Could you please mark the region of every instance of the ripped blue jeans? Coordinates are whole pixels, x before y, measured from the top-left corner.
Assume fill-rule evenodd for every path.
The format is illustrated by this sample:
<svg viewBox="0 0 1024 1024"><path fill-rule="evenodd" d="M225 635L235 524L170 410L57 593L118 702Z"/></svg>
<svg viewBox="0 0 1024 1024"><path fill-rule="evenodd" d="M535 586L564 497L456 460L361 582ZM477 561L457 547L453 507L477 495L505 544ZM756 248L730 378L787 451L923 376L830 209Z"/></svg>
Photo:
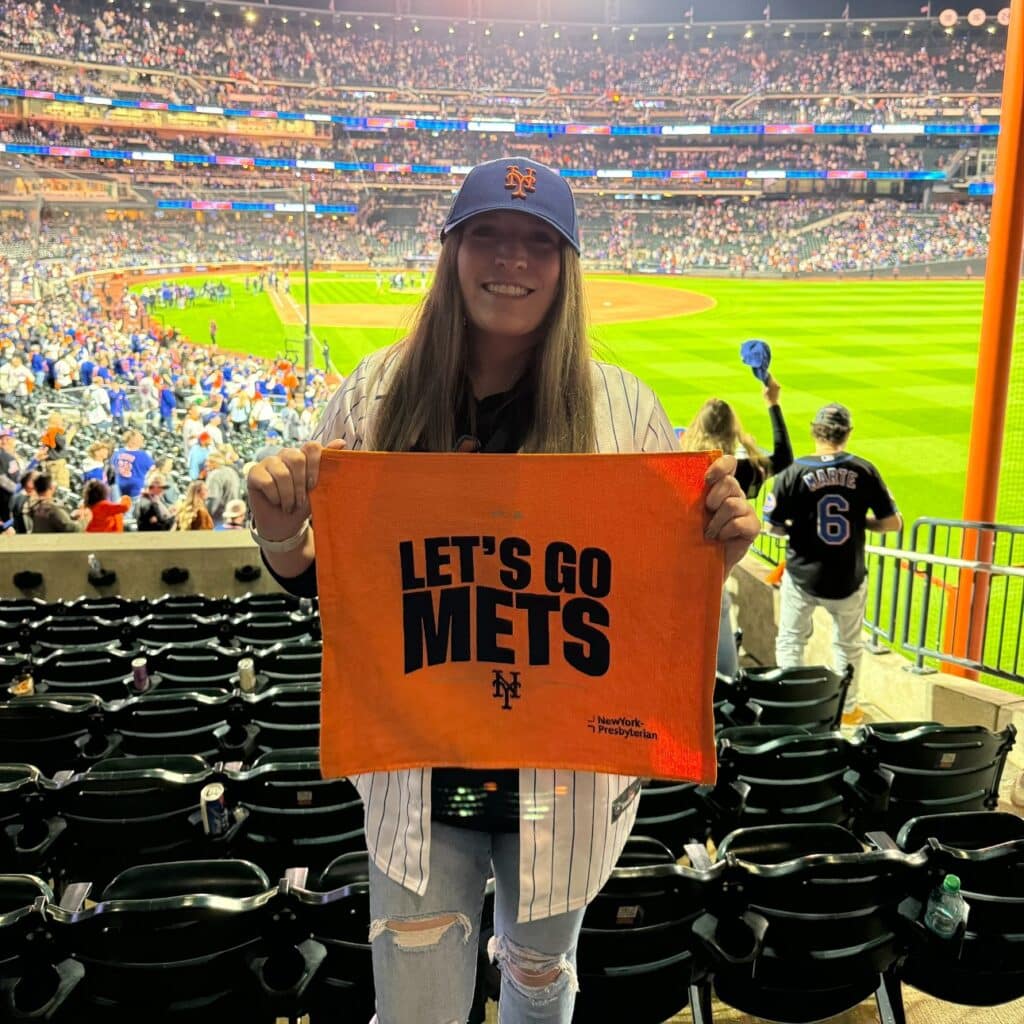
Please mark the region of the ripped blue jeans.
<svg viewBox="0 0 1024 1024"><path fill-rule="evenodd" d="M519 893L519 837L517 833L487 833L432 823L430 881L422 898L389 878L370 861L370 928L376 996L376 1024L466 1024L475 985L480 924L486 881L492 874L495 879L495 933L488 950L502 975L499 1024L570 1024L577 990L576 947L584 909L521 924L516 921Z"/></svg>

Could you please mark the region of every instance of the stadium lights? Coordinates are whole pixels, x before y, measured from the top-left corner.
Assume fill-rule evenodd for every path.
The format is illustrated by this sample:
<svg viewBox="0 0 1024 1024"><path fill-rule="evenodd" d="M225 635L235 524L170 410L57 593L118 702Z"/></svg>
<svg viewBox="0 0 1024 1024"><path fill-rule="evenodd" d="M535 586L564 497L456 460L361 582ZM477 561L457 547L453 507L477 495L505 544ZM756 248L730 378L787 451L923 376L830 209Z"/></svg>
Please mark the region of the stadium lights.
<svg viewBox="0 0 1024 1024"><path fill-rule="evenodd" d="M599 38L599 34L595 29L592 34L592 40L596 42Z"/></svg>
<svg viewBox="0 0 1024 1024"><path fill-rule="evenodd" d="M553 38L555 39L559 39L560 37L560 31L556 30L555 30L553 34Z"/></svg>
<svg viewBox="0 0 1024 1024"><path fill-rule="evenodd" d="M675 35L674 30L669 30L668 34L667 35L667 39L671 41L675 39Z"/></svg>
<svg viewBox="0 0 1024 1024"><path fill-rule="evenodd" d="M997 30L996 25L994 24L990 24L987 29L989 34L994 34Z"/></svg>
<svg viewBox="0 0 1024 1024"><path fill-rule="evenodd" d="M945 32L946 34L951 36L954 34L954 30L953 26L949 26L945 28Z"/></svg>
<svg viewBox="0 0 1024 1024"><path fill-rule="evenodd" d="M449 25L448 30L448 34L454 34L455 30L455 29L453 25Z"/></svg>
<svg viewBox="0 0 1024 1024"><path fill-rule="evenodd" d="M636 40L636 35L635 31L631 31L628 37L628 41L632 42Z"/></svg>
<svg viewBox="0 0 1024 1024"><path fill-rule="evenodd" d="M418 34L421 30L420 26L416 23L413 27L413 32Z"/></svg>
<svg viewBox="0 0 1024 1024"><path fill-rule="evenodd" d="M489 26L485 28L485 33L484 31L485 36L490 36L492 31L490 27Z"/></svg>
<svg viewBox="0 0 1024 1024"><path fill-rule="evenodd" d="M787 27L783 32L783 36L786 38L790 38L792 33L790 28Z"/></svg>
<svg viewBox="0 0 1024 1024"><path fill-rule="evenodd" d="M752 27L748 26L744 34L744 39L749 39L753 38L754 33Z"/></svg>
<svg viewBox="0 0 1024 1024"><path fill-rule="evenodd" d="M287 16L282 15L280 20L282 24L287 24L288 20Z"/></svg>
<svg viewBox="0 0 1024 1024"><path fill-rule="evenodd" d="M711 39L715 38L714 37L714 30L712 29L707 32L706 37L706 38Z"/></svg>
<svg viewBox="0 0 1024 1024"><path fill-rule="evenodd" d="M831 26L827 26L824 30L823 32L823 36L828 37L831 35Z"/></svg>
<svg viewBox="0 0 1024 1024"><path fill-rule="evenodd" d="M350 21L346 20L344 24L345 30L349 30L353 27Z"/></svg>
<svg viewBox="0 0 1024 1024"><path fill-rule="evenodd" d="M148 10L152 7L151 6L150 0L145 0L145 1L142 6L144 10Z"/></svg>
<svg viewBox="0 0 1024 1024"><path fill-rule="evenodd" d="M871 35L871 31L870 27L865 27L862 31L862 35L866 36L870 36Z"/></svg>
<svg viewBox="0 0 1024 1024"><path fill-rule="evenodd" d="M908 36L912 34L913 30L912 26L908 24L903 31L904 34Z"/></svg>
<svg viewBox="0 0 1024 1024"><path fill-rule="evenodd" d="M245 21L250 24L257 22L257 15L255 11L247 10L244 15Z"/></svg>
<svg viewBox="0 0 1024 1024"><path fill-rule="evenodd" d="M321 21L318 19L314 19L313 23L315 27L319 28L320 26L321 28Z"/></svg>
<svg viewBox="0 0 1024 1024"><path fill-rule="evenodd" d="M213 8L212 14L214 18L218 18L221 16L219 10L215 8L214 10Z"/></svg>
<svg viewBox="0 0 1024 1024"><path fill-rule="evenodd" d="M525 33L521 28L518 32L518 36L519 38L523 38ZM452 31L454 30L449 30Z"/></svg>

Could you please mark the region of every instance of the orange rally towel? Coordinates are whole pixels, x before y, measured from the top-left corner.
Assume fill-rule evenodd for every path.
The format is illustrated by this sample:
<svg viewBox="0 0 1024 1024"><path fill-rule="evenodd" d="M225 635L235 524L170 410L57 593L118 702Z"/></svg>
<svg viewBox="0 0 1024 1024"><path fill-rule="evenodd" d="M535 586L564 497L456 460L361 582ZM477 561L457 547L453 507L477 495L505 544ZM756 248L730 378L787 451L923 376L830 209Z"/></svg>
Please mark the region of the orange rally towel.
<svg viewBox="0 0 1024 1024"><path fill-rule="evenodd" d="M324 451L318 484L311 493L324 647L320 762L327 777L422 766L566 768L711 783L716 775L712 699L724 557L723 545L705 540L704 476L715 454L518 455L336 452Z"/></svg>

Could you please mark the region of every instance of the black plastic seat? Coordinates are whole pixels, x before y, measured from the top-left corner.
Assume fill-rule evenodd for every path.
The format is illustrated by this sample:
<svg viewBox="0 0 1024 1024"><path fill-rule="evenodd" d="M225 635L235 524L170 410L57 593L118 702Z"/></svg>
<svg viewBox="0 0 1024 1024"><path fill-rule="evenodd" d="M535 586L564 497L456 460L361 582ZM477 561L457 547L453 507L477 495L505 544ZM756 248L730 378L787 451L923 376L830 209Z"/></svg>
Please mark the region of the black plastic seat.
<svg viewBox="0 0 1024 1024"><path fill-rule="evenodd" d="M151 614L137 620L134 630L137 643L147 649L159 648L169 644L194 646L201 644L205 645L216 641L223 636L226 624L225 618L219 615L203 616L183 612L179 614L170 614L161 612Z"/></svg>
<svg viewBox="0 0 1024 1024"><path fill-rule="evenodd" d="M734 692L745 702L755 702L761 709L759 724L770 726L803 726L814 732L830 732L838 730L849 682L847 676L841 676L822 666L803 666L790 668L749 668L742 671L733 685Z"/></svg>
<svg viewBox="0 0 1024 1024"><path fill-rule="evenodd" d="M118 596L99 596L97 597L82 597L72 601L63 602L52 606L52 615L93 616L113 621L124 620L136 617L140 614L141 603Z"/></svg>
<svg viewBox="0 0 1024 1024"><path fill-rule="evenodd" d="M54 893L40 877L24 874L0 874L0 1020L53 1019L84 975L84 969L74 960L64 957L54 941L46 907L54 901Z"/></svg>
<svg viewBox="0 0 1024 1024"><path fill-rule="evenodd" d="M107 711L108 722L121 738L121 751L128 755L198 755L211 763L221 760L248 760L253 751L255 730L246 723L244 709L234 698L220 690L205 692L195 690L148 693L128 700Z"/></svg>
<svg viewBox="0 0 1024 1024"><path fill-rule="evenodd" d="M670 849L676 859L683 855L685 844L693 842L704 843L711 833L714 811L708 800L708 789L693 783L681 782L651 781L646 783L641 790L636 818L631 835L654 838Z"/></svg>
<svg viewBox="0 0 1024 1024"><path fill-rule="evenodd" d="M53 860L66 825L64 821L53 812L43 791L41 774L37 768L28 764L0 763L0 872L24 873L51 877Z"/></svg>
<svg viewBox="0 0 1024 1024"><path fill-rule="evenodd" d="M887 975L887 986L894 1002L902 1004L901 981L944 1001L971 1006L994 1006L1024 997L1024 829L1024 822L1014 814L995 812L968 812L925 816L907 822L896 839L899 847L909 853L927 843L930 870L903 909L912 935L911 949L901 968ZM957 874L969 912L963 934L946 940L934 936L921 924L929 892L946 874Z"/></svg>
<svg viewBox="0 0 1024 1024"><path fill-rule="evenodd" d="M12 645L0 649L0 688L4 689L16 679L24 675L27 670L31 674L32 661L28 652Z"/></svg>
<svg viewBox="0 0 1024 1024"><path fill-rule="evenodd" d="M258 728L257 744L261 754L268 751L318 747L320 730L320 683L292 683L273 687L257 694L242 694L241 698L246 706L248 719Z"/></svg>
<svg viewBox="0 0 1024 1024"><path fill-rule="evenodd" d="M176 689L219 689L230 691L236 684L239 660L250 653L233 648L225 647L215 642L191 645L168 644L146 652L148 671L159 676L159 690Z"/></svg>
<svg viewBox="0 0 1024 1024"><path fill-rule="evenodd" d="M925 853L909 856L897 851L867 850L852 833L836 825L813 824L742 829L723 839L717 857L728 865L725 883L734 899L722 904L719 913L735 919L740 913L755 914L766 921L762 947L752 962L735 964L709 945L716 994L723 1002L747 1014L789 1024L823 1020L849 1009L874 994L889 1012L881 976L903 955L904 930L898 906L927 873Z"/></svg>
<svg viewBox="0 0 1024 1024"><path fill-rule="evenodd" d="M314 749L274 752L260 756L249 771L226 772L225 781L228 801L245 809L246 818L232 847L238 855L258 863L274 877L282 877L289 867L300 866L319 872L341 853L366 850L363 803L351 782L344 778L321 778L318 751Z"/></svg>
<svg viewBox="0 0 1024 1024"><path fill-rule="evenodd" d="M294 595L282 592L278 593L246 594L232 600L226 611L234 618L253 613L266 613L279 614L299 611L301 599Z"/></svg>
<svg viewBox="0 0 1024 1024"><path fill-rule="evenodd" d="M718 756L719 770L716 791L735 782L745 783L748 791L737 823L742 827L795 823L822 823L847 825L851 817L849 788L844 777L850 763L848 744L840 734L810 734L806 729L791 726L759 727L723 730L718 736Z"/></svg>
<svg viewBox="0 0 1024 1024"><path fill-rule="evenodd" d="M231 633L237 645L257 648L271 647L279 643L302 644L318 638L320 626L318 616L299 612L277 613L255 612L239 616L231 622Z"/></svg>
<svg viewBox="0 0 1024 1024"><path fill-rule="evenodd" d="M90 881L96 890L102 889L116 874L132 866L169 861L199 860L217 855L226 839L204 835L200 817L200 795L204 786L213 779L213 772L201 757L113 757L98 763L89 770L53 785L53 799L67 827L61 859L61 881Z"/></svg>
<svg viewBox="0 0 1024 1024"><path fill-rule="evenodd" d="M166 594L161 597L150 601L141 608L140 615L191 616L206 617L223 615L229 603L226 599L220 599L198 594L188 594L174 595Z"/></svg>
<svg viewBox="0 0 1024 1024"><path fill-rule="evenodd" d="M93 616L61 615L52 615L33 624L31 638L33 647L41 651L102 648L121 644L130 645L133 634L132 623L122 620L109 620Z"/></svg>
<svg viewBox="0 0 1024 1024"><path fill-rule="evenodd" d="M56 650L35 660L33 667L33 675L37 683L45 683L47 695L91 693L105 700L123 699L130 694L125 683L131 676L131 662L135 654L113 647L91 649Z"/></svg>
<svg viewBox="0 0 1024 1024"><path fill-rule="evenodd" d="M0 704L0 750L6 760L32 764L48 777L61 770L83 770L96 761L115 753L120 739L107 733L101 702L93 695L70 695L52 698L42 695L15 698Z"/></svg>
<svg viewBox="0 0 1024 1024"><path fill-rule="evenodd" d="M268 685L275 686L282 683L317 682L321 679L322 647L320 641L306 643L280 643L258 653L257 666L259 673L266 676Z"/></svg>
<svg viewBox="0 0 1024 1024"><path fill-rule="evenodd" d="M217 1022L265 1021L303 1011L302 996L323 956L323 950L288 926L286 898L256 865L236 860L185 861L133 867L115 877L97 897L97 905L61 915L61 941L85 967L85 977L76 994L75 1008L81 1020L135 1021L159 1009L158 1020L213 1024Z"/></svg>
<svg viewBox="0 0 1024 1024"><path fill-rule="evenodd" d="M652 837L631 834L628 838L617 863L615 867L646 867L661 864L674 864L677 859L672 850L663 843Z"/></svg>
<svg viewBox="0 0 1024 1024"><path fill-rule="evenodd" d="M15 625L36 622L53 614L53 606L37 598L18 598L2 597L0 601L0 624Z"/></svg>
<svg viewBox="0 0 1024 1024"><path fill-rule="evenodd" d="M886 831L894 835L909 819L929 814L994 809L998 803L999 785L1007 757L1015 742L1016 730L1011 724L998 734L982 726L948 726L931 723L894 723L862 727L856 738L857 761L850 777L858 805L857 818L859 831Z"/></svg>

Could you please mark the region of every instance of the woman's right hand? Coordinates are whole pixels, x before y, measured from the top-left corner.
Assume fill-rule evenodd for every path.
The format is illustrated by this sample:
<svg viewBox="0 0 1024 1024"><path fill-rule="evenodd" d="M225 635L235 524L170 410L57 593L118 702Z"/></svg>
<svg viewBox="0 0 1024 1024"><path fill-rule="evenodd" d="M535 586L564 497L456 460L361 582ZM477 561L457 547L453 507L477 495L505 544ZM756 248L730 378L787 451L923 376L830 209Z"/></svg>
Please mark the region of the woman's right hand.
<svg viewBox="0 0 1024 1024"><path fill-rule="evenodd" d="M763 396L766 403L770 406L778 405L781 388L778 382L773 376L769 375L768 379L763 392Z"/></svg>
<svg viewBox="0 0 1024 1024"><path fill-rule="evenodd" d="M247 480L248 501L253 520L257 526L260 536L272 541L286 540L296 534L310 514L309 491L317 484L321 455L325 447L330 450L343 450L346 446L344 440L336 439L323 446L318 442L308 441L299 448L284 448L277 454L262 460L250 470Z"/></svg>

